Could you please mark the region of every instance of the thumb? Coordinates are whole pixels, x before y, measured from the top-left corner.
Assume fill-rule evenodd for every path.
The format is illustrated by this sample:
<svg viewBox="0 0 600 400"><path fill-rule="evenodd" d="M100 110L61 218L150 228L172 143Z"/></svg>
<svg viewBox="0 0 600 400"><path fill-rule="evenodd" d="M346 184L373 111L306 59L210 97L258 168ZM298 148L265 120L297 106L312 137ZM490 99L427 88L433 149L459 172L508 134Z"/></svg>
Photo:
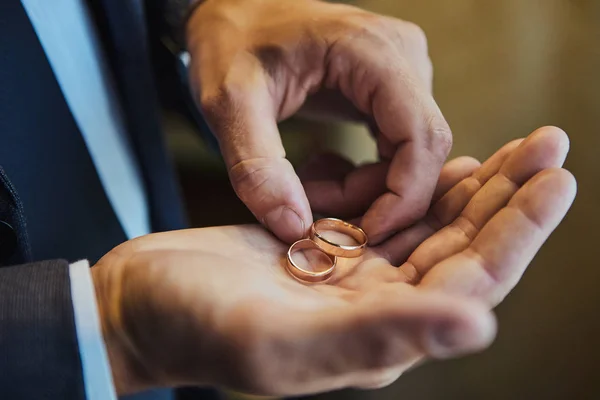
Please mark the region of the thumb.
<svg viewBox="0 0 600 400"><path fill-rule="evenodd" d="M285 346L286 359L293 359L295 365L302 365L302 373L286 376L282 374L289 370L276 363L269 367L267 362L261 363L262 371L275 370L268 381L272 386L266 391L278 395L322 392L351 387L379 387L409 368L422 357L449 358L479 351L488 346L495 337L496 323L492 313L478 302L452 297L441 293L418 291L404 285L391 285L389 289L366 295L351 304L337 305L319 310L286 310L286 315L269 315L269 319L278 318L277 334L294 345ZM299 382L297 376L303 377Z"/></svg>
<svg viewBox="0 0 600 400"><path fill-rule="evenodd" d="M237 74L241 79L229 78L218 88L202 95L201 107L209 125L218 139L232 185L237 195L257 218L262 223L283 241L290 243L303 237L312 220L309 204L302 185L291 164L286 158L276 121L276 107L271 97L262 72L256 68L253 78L246 68L243 74Z"/></svg>

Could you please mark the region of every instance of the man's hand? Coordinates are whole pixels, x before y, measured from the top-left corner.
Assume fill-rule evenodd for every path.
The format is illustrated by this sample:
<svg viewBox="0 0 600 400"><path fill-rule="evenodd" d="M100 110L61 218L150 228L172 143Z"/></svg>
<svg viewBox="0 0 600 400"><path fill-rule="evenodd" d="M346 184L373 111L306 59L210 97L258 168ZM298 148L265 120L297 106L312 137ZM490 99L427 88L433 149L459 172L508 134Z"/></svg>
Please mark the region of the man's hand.
<svg viewBox="0 0 600 400"><path fill-rule="evenodd" d="M432 71L424 32L412 23L373 14L351 6L311 0L207 0L194 11L187 27L187 42L192 61L190 75L198 103L218 139L235 191L256 217L281 239L289 243L303 236L312 222L311 210L304 190L293 168L286 158L276 123L301 110L335 117L358 119L369 123L377 140L381 162L355 169L349 183L333 202L321 201L321 208L339 211L340 196L344 213L354 216L366 214L361 224L374 243L378 243L399 229L408 226L425 214L442 166L451 147L451 131L431 95Z"/></svg>
<svg viewBox="0 0 600 400"><path fill-rule="evenodd" d="M372 388L387 385L422 358L452 357L480 350L489 345L495 334L495 320L489 310L510 292L537 251L566 213L576 195L575 179L561 167L568 150L568 138L557 128L543 128L526 139L507 144L481 166L471 158L454 159L443 168L429 212L422 220L356 259L340 259L336 273L328 283L306 286L288 276L284 266L287 246L258 226L236 226L189 230L151 235L129 241L110 252L92 269L105 338L118 391L124 393L159 386L212 384L264 395L297 395L350 387Z"/></svg>

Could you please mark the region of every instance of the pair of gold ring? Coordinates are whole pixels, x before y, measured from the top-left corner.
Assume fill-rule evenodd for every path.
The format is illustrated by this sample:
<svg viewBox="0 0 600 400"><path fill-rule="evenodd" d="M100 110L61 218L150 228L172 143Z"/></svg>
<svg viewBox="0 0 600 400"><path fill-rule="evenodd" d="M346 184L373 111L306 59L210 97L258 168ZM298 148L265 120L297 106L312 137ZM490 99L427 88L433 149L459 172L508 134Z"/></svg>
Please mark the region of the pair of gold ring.
<svg viewBox="0 0 600 400"><path fill-rule="evenodd" d="M361 256L366 249L368 241L366 233L360 228L354 225L336 218L325 218L314 222L311 227L309 234L309 238L300 240L291 245L287 253L287 268L289 273L298 280L305 283L321 283L326 281L333 275L337 262L337 257L353 258ZM312 249L320 251L325 254L330 261L330 265L327 269L316 272L300 267L293 259L293 254L299 251ZM337 243L323 236L325 231L333 231L347 235L354 239L357 244L350 245Z"/></svg>

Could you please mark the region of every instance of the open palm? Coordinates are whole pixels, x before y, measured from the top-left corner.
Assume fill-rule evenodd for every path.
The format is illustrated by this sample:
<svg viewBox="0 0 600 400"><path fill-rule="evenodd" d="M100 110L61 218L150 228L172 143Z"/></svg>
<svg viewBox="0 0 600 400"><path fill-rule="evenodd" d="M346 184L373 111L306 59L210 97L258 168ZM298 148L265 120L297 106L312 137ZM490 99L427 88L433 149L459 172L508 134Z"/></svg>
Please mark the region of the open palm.
<svg viewBox="0 0 600 400"><path fill-rule="evenodd" d="M130 368L138 371L138 382L130 387L211 383L260 394L295 395L347 387L377 387L390 383L422 357L448 357L479 350L492 342L496 326L490 311L514 286L537 251L564 216L575 196L575 180L561 167L568 151L568 139L560 129L542 128L522 141L508 143L482 165L464 157L450 162L444 167L428 216L371 249L358 259L339 259L334 277L325 284L304 285L291 278L284 269L286 246L259 226L236 226L189 230L145 236L118 247L99 262L95 269L97 291L113 305L117 286L120 310L105 328L105 337L123 337L131 351Z"/></svg>

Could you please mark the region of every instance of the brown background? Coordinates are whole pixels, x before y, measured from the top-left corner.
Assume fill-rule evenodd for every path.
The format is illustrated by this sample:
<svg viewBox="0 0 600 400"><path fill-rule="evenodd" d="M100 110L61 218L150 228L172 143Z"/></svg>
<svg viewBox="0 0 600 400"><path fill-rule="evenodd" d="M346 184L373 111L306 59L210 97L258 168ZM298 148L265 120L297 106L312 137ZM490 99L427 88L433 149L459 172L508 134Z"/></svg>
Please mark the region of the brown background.
<svg viewBox="0 0 600 400"><path fill-rule="evenodd" d="M600 120L600 0L363 0L353 2L368 9L419 23L427 32L436 73L435 95L454 132L455 142L452 156L469 155L484 159L510 139L523 136L539 126L553 124L564 128L571 137L571 152L566 165L578 178L579 190L573 209L536 258L518 287L497 310L500 327L499 335L493 346L482 354L452 361L434 362L409 373L389 388L370 392L348 391L319 396L320 399L358 399L365 400L404 399L600 399L597 365L600 361L600 235L595 232L600 225ZM191 215L196 226L249 222L253 220L230 189L224 169L218 158L207 153L200 142L177 116L168 115L171 144L175 152ZM299 122L290 122L282 126L282 134L291 159L298 162L313 146L333 146L357 160L372 159L375 151L362 127L346 125L322 127Z"/></svg>

